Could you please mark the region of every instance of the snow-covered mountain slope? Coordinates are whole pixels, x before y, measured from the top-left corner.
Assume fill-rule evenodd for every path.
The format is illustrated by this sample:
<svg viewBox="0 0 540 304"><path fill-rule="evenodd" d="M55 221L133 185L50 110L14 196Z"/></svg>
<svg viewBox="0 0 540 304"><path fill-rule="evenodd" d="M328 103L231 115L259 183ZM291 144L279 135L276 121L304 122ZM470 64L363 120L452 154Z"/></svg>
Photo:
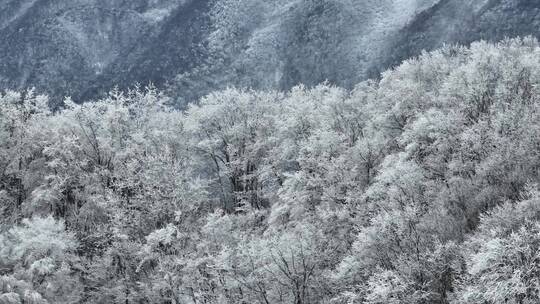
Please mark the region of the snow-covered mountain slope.
<svg viewBox="0 0 540 304"><path fill-rule="evenodd" d="M327 80L347 88L366 78L378 77L379 72L421 52L439 47L446 43L468 43L480 39L496 41L508 37L528 35L538 36L540 32L540 1L532 0L300 0L76 0L66 1L36 0L0 0L0 89L29 87L33 86L54 96L70 95L79 100L96 97L116 85L123 88L137 83L146 84L151 82L160 87L170 84L171 92L187 101L207 92L231 85L248 87L285 89L300 83L311 85Z"/></svg>
<svg viewBox="0 0 540 304"><path fill-rule="evenodd" d="M95 88L103 87L99 82L108 83L112 81L120 85L128 85L124 80L146 82L156 80L154 70L159 70L161 66L146 61L156 61L166 54L172 59L167 65L171 73L162 77L171 77L182 71L186 64L179 57L188 54L194 47L190 43L190 38L199 39L198 28L191 32L200 16L205 16L204 1L168 0L157 1L153 0L81 0L59 1L37 0L5 0L0 3L0 36L2 43L0 47L0 87L5 89L35 86L54 95L72 95L77 98L95 95ZM160 52L159 48L163 48L171 44L175 45L164 52ZM132 73L151 76L132 77ZM177 39L169 34L171 32L183 39ZM147 54L151 49L159 49Z"/></svg>
<svg viewBox="0 0 540 304"><path fill-rule="evenodd" d="M385 54L385 61L377 67L378 72L385 67L396 65L404 59L417 55L424 49L431 50L450 43L468 44L477 40L498 41L505 38L530 35L540 37L540 1L534 0L484 0L480 1L462 0L441 0L430 8L417 15L415 19L400 31L398 39L394 40Z"/></svg>

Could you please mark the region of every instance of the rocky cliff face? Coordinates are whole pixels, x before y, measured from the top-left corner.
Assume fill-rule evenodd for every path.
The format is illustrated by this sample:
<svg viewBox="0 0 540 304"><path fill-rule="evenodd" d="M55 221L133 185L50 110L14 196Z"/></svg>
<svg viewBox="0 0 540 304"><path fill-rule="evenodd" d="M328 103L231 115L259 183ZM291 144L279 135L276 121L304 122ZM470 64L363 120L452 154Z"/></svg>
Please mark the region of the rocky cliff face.
<svg viewBox="0 0 540 304"><path fill-rule="evenodd" d="M176 94L182 95L182 91L192 91L190 99L213 89L230 85L285 89L298 83L314 84L326 80L348 87L368 77L377 77L379 72L421 52L439 47L445 43L469 43L477 39L494 40L521 35L540 35L540 0L392 0L359 2L350 0L300 0L288 1L276 0L268 5L254 8L272 10L265 15L260 13L235 50L224 55L208 47L209 38L219 30L209 13L216 3L239 3L243 1L189 0L76 0L65 1L43 0L0 0L0 89L17 89L33 86L54 96L70 95L77 100L86 100L101 94L116 85L123 88L138 83L144 85L150 82L163 87L181 73L183 85L175 85ZM283 9L275 10L279 3ZM256 2L251 0L245 6Z"/></svg>

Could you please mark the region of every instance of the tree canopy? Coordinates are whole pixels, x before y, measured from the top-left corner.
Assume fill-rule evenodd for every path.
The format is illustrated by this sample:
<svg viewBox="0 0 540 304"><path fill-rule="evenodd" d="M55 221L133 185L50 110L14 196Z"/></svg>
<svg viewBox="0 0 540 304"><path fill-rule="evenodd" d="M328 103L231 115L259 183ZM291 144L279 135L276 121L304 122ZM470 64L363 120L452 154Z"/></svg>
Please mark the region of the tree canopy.
<svg viewBox="0 0 540 304"><path fill-rule="evenodd" d="M359 83L351 90L323 84L312 87L298 86L287 92L229 89L209 94L182 112L169 106L169 98L153 88L111 92L107 98L79 105L67 98L59 111L49 111L46 97L32 91L0 93L0 303L344 303L419 303L538 303L540 299L540 173L540 45L535 39L509 39L496 44L477 42L468 47L448 46L406 61L381 75L381 79ZM229 27L236 30L217 35L241 35L257 17ZM233 12L249 14L268 3L254 2ZM232 12L216 11L216 18Z"/></svg>

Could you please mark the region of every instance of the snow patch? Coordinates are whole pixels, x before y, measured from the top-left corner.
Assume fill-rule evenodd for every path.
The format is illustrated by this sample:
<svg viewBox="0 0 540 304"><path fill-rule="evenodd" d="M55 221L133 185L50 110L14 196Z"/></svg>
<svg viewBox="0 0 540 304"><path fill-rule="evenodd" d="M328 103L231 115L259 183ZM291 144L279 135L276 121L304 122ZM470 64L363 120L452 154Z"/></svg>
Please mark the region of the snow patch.
<svg viewBox="0 0 540 304"><path fill-rule="evenodd" d="M150 22L159 22L169 16L173 9L169 8L156 8L147 11L142 14L143 18Z"/></svg>
<svg viewBox="0 0 540 304"><path fill-rule="evenodd" d="M154 23L160 22L166 18L172 13L174 9L186 4L189 1L185 0L180 0L164 1L152 1L149 3L151 8L141 14L144 19L151 23L156 22Z"/></svg>

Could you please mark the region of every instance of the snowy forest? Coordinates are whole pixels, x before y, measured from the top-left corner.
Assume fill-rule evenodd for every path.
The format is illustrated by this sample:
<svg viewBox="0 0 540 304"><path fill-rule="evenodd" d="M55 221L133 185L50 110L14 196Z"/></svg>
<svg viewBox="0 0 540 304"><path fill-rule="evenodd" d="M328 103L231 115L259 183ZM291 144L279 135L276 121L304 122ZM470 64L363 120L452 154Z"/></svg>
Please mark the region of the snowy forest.
<svg viewBox="0 0 540 304"><path fill-rule="evenodd" d="M0 303L73 303L268 304L391 304L540 303L540 43L533 37L502 40L498 43L476 42L468 46L449 45L407 60L376 78L345 88L324 82L315 86L298 85L289 90L226 89L212 92L181 110L166 93L153 87L113 91L100 100L79 104L67 97L57 109L50 109L48 97L34 90L6 91L0 95Z"/></svg>

